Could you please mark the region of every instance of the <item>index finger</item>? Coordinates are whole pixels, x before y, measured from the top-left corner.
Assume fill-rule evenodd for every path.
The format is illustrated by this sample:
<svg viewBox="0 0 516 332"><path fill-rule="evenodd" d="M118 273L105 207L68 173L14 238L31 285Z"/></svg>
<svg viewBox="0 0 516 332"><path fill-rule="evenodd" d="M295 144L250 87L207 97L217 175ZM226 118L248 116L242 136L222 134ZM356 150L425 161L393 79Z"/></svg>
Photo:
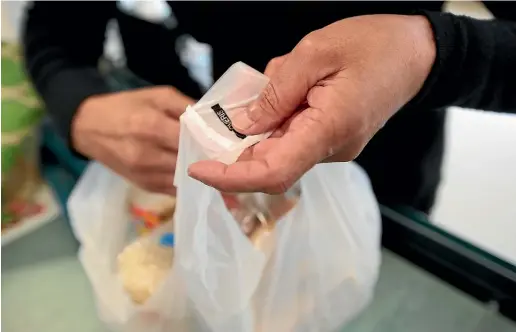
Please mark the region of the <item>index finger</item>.
<svg viewBox="0 0 516 332"><path fill-rule="evenodd" d="M165 112L166 114L175 118L179 118L185 111L187 106L195 104L195 101L191 98L185 95L174 87L169 87L165 86L163 87L156 87L157 92L153 98L153 102L154 102L157 108Z"/></svg>
<svg viewBox="0 0 516 332"><path fill-rule="evenodd" d="M178 119L169 116L163 112L150 107L140 109L136 112L132 112L130 117L127 118L128 131L130 134L140 139L149 140L170 151L177 151L179 143L179 135L180 125Z"/></svg>

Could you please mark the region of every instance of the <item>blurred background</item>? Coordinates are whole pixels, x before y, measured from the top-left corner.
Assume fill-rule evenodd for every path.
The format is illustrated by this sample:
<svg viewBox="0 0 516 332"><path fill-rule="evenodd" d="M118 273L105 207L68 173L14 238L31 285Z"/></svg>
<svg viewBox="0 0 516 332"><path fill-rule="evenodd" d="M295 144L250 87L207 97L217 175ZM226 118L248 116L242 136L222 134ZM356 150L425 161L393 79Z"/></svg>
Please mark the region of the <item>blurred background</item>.
<svg viewBox="0 0 516 332"><path fill-rule="evenodd" d="M516 262L516 149L516 116L452 108L447 122L446 151L442 182L436 206L431 216L409 215L413 219L421 218L445 233L458 238L468 245L488 253L515 272ZM84 311L93 315L92 305L86 282L74 257L76 245L62 216L58 201L64 202L75 180L52 169L43 169L43 176L48 182L61 183L51 191L43 182L37 200L44 211L31 223L25 222L21 230L11 229L2 232L2 254L2 318L2 326L8 332L37 331L36 326L45 320L44 315L62 316L64 312L69 316L60 323L52 322L52 332L62 331L79 326L74 321L85 321L80 317ZM368 321L387 321L389 315L407 317L403 327L391 324L388 330L373 328L362 321L355 323L355 331L498 331L516 331L516 325L496 315L497 306L471 304L458 292L445 301L447 294L455 294L456 290L421 272L391 253L386 253L380 292L387 299L398 288L403 288L403 281L396 280L402 272L415 285L420 285L419 292L412 288L410 292L430 299L426 303L405 301L398 311L384 309L393 304L385 301L375 305L376 312L366 314ZM206 88L213 84L210 74L210 46L198 42L186 35L177 45L182 61L189 69L191 75ZM26 1L1 1L2 42L16 43L19 37L19 27ZM52 312L28 312L26 320L15 319L13 315L23 307L36 308L18 296L22 286L34 294L32 299L38 303L53 295L49 292L69 292L69 296L90 299L80 303L69 297L53 307ZM109 27L104 56L115 66L124 67L124 51L117 32L116 22L112 21ZM446 3L446 10L483 19L492 19L491 13L479 2L462 1ZM39 264L31 254L42 245L33 242L39 238L45 238L47 242L61 242L60 246L51 244L42 260L48 260L47 265ZM2 47L2 160L4 156L4 138L10 128L4 128L4 53L8 48ZM41 106L30 106L28 127L35 128L41 119ZM58 284L51 282L60 272L75 275L71 281ZM98 331L100 325L93 320L82 324L81 331ZM434 325L437 319L448 322L450 327L436 328L425 328L424 321ZM448 303L449 310L457 310L455 316L437 312L444 302ZM463 324L473 316L480 317L470 329ZM126 7L136 6L135 1L122 1ZM40 226L54 220L60 220L52 225L39 229ZM408 303L419 304L420 308L411 309ZM416 309L427 310L427 314L415 313ZM46 291L40 288L46 282ZM437 297L433 302L431 292Z"/></svg>

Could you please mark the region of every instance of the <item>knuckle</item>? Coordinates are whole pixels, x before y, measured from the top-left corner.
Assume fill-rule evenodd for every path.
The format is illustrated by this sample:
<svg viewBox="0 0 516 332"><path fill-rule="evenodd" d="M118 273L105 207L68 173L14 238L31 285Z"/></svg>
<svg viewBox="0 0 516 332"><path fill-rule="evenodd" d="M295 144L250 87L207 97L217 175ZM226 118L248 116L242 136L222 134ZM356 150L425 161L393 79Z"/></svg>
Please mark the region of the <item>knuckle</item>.
<svg viewBox="0 0 516 332"><path fill-rule="evenodd" d="M277 57L272 59L268 62L267 67L271 67L276 66L278 62L278 58Z"/></svg>
<svg viewBox="0 0 516 332"><path fill-rule="evenodd" d="M269 77L273 76L279 69L284 62L287 56L288 55L284 55L282 56L276 57L269 61L266 67L264 74Z"/></svg>
<svg viewBox="0 0 516 332"><path fill-rule="evenodd" d="M147 118L147 121L145 129L147 134L152 137L159 137L162 132L163 127L162 129L163 121L162 114L157 112L151 112Z"/></svg>
<svg viewBox="0 0 516 332"><path fill-rule="evenodd" d="M273 68L277 67L278 66L282 63L282 57L276 57L269 61L268 66L272 67Z"/></svg>
<svg viewBox="0 0 516 332"><path fill-rule="evenodd" d="M142 133L143 123L144 123L146 118L144 112L135 109L134 111L130 112L129 113L127 127L126 129L129 133L129 135L134 136L138 136Z"/></svg>
<svg viewBox="0 0 516 332"><path fill-rule="evenodd" d="M304 37L299 43L297 49L301 52L305 54L311 54L318 50L320 48L321 44L321 40L318 36L316 32L312 32Z"/></svg>
<svg viewBox="0 0 516 332"><path fill-rule="evenodd" d="M169 86L161 86L157 88L160 90L158 90L161 95L166 98L172 98L178 95L178 91L175 87Z"/></svg>
<svg viewBox="0 0 516 332"><path fill-rule="evenodd" d="M160 140L164 132L163 123L163 117L161 113L152 109L149 109L145 112L141 112L133 119L131 132L136 136L148 139Z"/></svg>
<svg viewBox="0 0 516 332"><path fill-rule="evenodd" d="M141 163L143 159L143 150L137 145L131 144L131 145L126 151L123 156L123 161L126 167L130 169L131 170L137 170L141 167Z"/></svg>
<svg viewBox="0 0 516 332"><path fill-rule="evenodd" d="M332 55L331 53L336 49L331 41L320 32L317 30L312 32L303 38L297 46L297 50L301 56L306 57L310 61L318 60L322 57L326 58ZM317 56L312 56L317 53Z"/></svg>

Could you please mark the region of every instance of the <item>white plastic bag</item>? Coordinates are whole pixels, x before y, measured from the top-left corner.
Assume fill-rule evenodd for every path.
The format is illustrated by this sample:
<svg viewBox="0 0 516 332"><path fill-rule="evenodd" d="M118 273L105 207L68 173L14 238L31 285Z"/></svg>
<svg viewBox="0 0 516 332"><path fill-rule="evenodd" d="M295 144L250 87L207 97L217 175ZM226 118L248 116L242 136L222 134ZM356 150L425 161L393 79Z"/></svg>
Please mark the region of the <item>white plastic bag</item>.
<svg viewBox="0 0 516 332"><path fill-rule="evenodd" d="M181 119L180 144L175 183L178 188L176 215L176 268L184 283L196 317L207 325L207 332L237 332L333 331L348 321L364 308L372 296L380 265L380 212L366 174L354 163L325 164L314 167L300 180L301 198L297 205L277 223L273 242L274 249L270 257L254 247L236 224L217 191L189 177L186 172L189 165L203 159L214 159L227 163L233 163L245 148L267 137L267 135L244 137L235 132L228 120L240 109L253 101L267 84L267 78L244 64L237 63L221 78L195 106L189 107ZM217 113L221 108L224 112L221 117Z"/></svg>
<svg viewBox="0 0 516 332"><path fill-rule="evenodd" d="M186 332L190 330L186 307L187 299L183 285L172 268L158 290L142 305L136 305L123 288L117 269L117 257L133 239L130 233L132 224L129 209L130 184L122 178L98 163L91 163L74 189L68 202L68 208L73 231L80 242L79 258L89 279L93 289L100 318L114 331L125 332L166 332L171 331ZM166 224L141 241L157 241L157 237L171 227Z"/></svg>
<svg viewBox="0 0 516 332"><path fill-rule="evenodd" d="M115 332L279 332L306 331L321 332L332 331L347 322L363 309L371 298L377 278L380 261L380 213L367 176L357 165L350 163L318 165L307 173L299 183L301 197L294 209L278 221L267 245L270 250L263 251L253 246L227 208L219 192L187 176L187 166L199 160L210 158L227 163L234 162L245 148L266 138L268 134L245 137L234 131L229 120L237 112L257 98L269 80L264 75L239 62L230 68L197 104L189 108L181 119L180 147L175 181L178 191L175 219L175 253L174 264L162 285L142 306L134 304L123 288L117 273L117 256L129 242L130 215L128 209L129 183L100 164L92 163L81 178L69 199L68 206L73 230L81 245L79 256L93 288L100 318ZM151 236L159 236L161 230Z"/></svg>

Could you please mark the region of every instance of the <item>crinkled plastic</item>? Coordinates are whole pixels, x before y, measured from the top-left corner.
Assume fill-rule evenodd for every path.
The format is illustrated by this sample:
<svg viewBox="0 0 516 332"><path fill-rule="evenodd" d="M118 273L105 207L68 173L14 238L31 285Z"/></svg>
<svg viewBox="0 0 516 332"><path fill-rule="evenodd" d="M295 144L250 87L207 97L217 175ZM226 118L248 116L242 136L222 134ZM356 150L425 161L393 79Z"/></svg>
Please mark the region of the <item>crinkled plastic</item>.
<svg viewBox="0 0 516 332"><path fill-rule="evenodd" d="M192 331L187 312L187 297L180 279L172 268L154 294L142 305L135 304L123 287L118 268L118 258L125 248L135 241L134 222L131 217L129 208L131 188L131 184L108 169L97 163L91 163L75 187L68 201L68 210L73 231L80 243L79 258L90 282L94 293L98 312L100 317L112 331L123 332L166 332L170 331L187 332ZM161 234L170 230L171 223L167 223L142 240L158 242Z"/></svg>
<svg viewBox="0 0 516 332"><path fill-rule="evenodd" d="M377 279L380 262L380 212L366 173L354 163L319 164L304 175L298 184L302 195L296 206L276 224L272 254L268 258L263 251L255 248L241 230L225 207L220 194L215 190L187 176L187 167L197 161L209 158L228 163L233 162L244 149L265 138L268 134L241 138L232 131L232 127L217 122L215 105L231 109L228 105L239 105L240 109L253 101L266 85L267 79L261 74L241 63L236 63L197 104L189 108L181 118L180 148L175 180L178 191L176 214L176 267L186 286L188 296L196 312L213 332L241 331L245 332L332 331L348 321L364 308L372 296Z"/></svg>
<svg viewBox="0 0 516 332"><path fill-rule="evenodd" d="M325 164L316 166L302 177L295 189L301 193L296 205L276 223L260 249L243 233L218 191L187 176L187 167L197 161L210 158L227 163L234 162L245 148L267 138L267 134L247 137L235 132L231 125L231 117L258 97L268 81L266 77L241 62L230 68L197 104L190 107L181 118L180 146L175 181L178 187L174 228L174 263L161 287L142 305L134 305L123 288L116 272L117 256L129 242L128 231L130 217L127 207L130 184L96 162L90 165L74 190L68 204L73 229L81 244L79 256L94 290L100 317L116 332L180 332L184 331L201 332L319 332L334 331L358 314L372 298L379 271L380 259L380 212L366 173L354 163ZM251 194L260 200L263 194Z"/></svg>

